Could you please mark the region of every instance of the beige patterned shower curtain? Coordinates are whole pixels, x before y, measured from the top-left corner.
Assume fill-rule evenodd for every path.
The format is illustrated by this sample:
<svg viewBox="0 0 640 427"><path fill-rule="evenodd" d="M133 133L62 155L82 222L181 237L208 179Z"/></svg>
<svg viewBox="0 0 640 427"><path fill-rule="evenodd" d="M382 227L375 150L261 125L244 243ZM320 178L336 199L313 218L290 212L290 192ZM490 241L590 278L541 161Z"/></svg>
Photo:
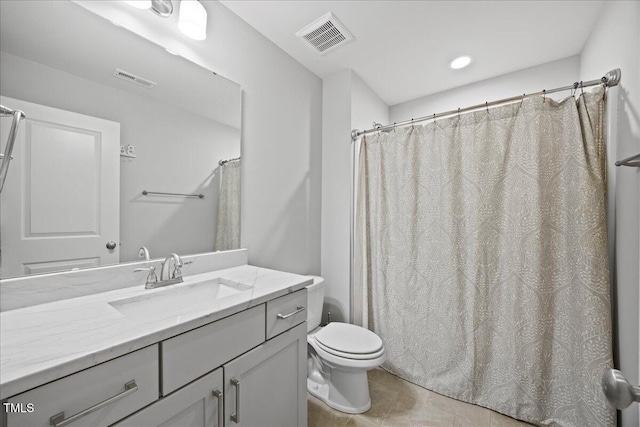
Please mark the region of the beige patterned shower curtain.
<svg viewBox="0 0 640 427"><path fill-rule="evenodd" d="M560 102L538 96L512 104L364 137L359 162L356 251L362 262L355 267L365 290L363 323L381 337L387 349L386 369L410 381L447 396L481 405L535 424L579 427L615 425L615 412L606 405L599 383L602 372L612 366L609 272L607 250L604 122L605 118L604 88L580 96L577 103L572 96Z"/></svg>
<svg viewBox="0 0 640 427"><path fill-rule="evenodd" d="M241 177L240 160L233 160L227 162L220 166L220 191L218 203L216 226L216 233L214 247L216 251L235 249L240 248L240 213Z"/></svg>

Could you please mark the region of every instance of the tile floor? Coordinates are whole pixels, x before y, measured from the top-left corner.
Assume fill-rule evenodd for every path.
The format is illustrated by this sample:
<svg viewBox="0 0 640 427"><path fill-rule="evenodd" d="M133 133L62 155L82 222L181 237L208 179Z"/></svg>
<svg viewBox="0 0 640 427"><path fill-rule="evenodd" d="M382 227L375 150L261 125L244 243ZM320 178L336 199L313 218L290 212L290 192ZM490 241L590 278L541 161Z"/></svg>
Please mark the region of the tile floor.
<svg viewBox="0 0 640 427"><path fill-rule="evenodd" d="M308 394L308 427L323 427L346 426L370 427L374 426L393 427L528 427L532 425L508 417L485 408L452 399L438 394L405 381L380 369L369 371L369 382L372 407L368 412L357 415L350 415L335 410Z"/></svg>

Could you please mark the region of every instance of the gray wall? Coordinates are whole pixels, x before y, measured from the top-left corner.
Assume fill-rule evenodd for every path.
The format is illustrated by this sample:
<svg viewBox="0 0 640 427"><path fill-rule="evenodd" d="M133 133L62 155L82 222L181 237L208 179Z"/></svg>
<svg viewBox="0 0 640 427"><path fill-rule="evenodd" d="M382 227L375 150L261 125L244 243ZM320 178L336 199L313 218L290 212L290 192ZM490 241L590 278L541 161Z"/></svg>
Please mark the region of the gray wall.
<svg viewBox="0 0 640 427"><path fill-rule="evenodd" d="M331 321L350 321L352 314L350 310L350 221L352 197L351 189L352 145L350 134L353 128L363 129L371 127L373 121L387 123L389 118L389 108L366 84L359 76L350 70L346 70L327 77L323 80L323 129L322 160L323 164L322 185L322 217L321 274L325 279L325 306L323 313L331 311Z"/></svg>
<svg viewBox="0 0 640 427"><path fill-rule="evenodd" d="M390 113L391 122L399 122L410 119L465 107L503 98L515 96L519 94L539 91L545 88L550 89L554 87L565 86L578 80L580 60L578 55L529 68L453 89L441 92L391 106ZM552 95L558 98L567 97L568 91Z"/></svg>
<svg viewBox="0 0 640 427"><path fill-rule="evenodd" d="M148 246L152 257L162 257L172 252L183 254L214 251L215 223L219 183L218 160L236 157L240 154L240 131L171 106L152 101L125 91L110 87L15 56L3 53L1 58L0 91L2 95L121 123L121 144L136 146L137 159L121 158L120 201L120 261L136 260L139 246ZM150 198L140 195L143 189L154 191L205 194L205 199L163 198Z"/></svg>
<svg viewBox="0 0 640 427"><path fill-rule="evenodd" d="M640 2L624 1L606 2L581 55L580 71L582 80L591 79L617 67L622 70L622 80L616 91L610 92L618 96L609 97L610 109L617 117L617 123L614 129L609 129L609 133L616 137L611 141L615 146L609 162L615 183L615 247L616 267L615 296L617 332L615 351L617 366L634 385L640 383L639 325L640 249L640 168L617 167L610 165L614 160L640 153ZM635 404L621 412L622 426L632 427L640 424L639 405Z"/></svg>
<svg viewBox="0 0 640 427"><path fill-rule="evenodd" d="M150 13L138 14L129 13L130 7L116 2L80 2L82 6L127 28L241 85L243 110L242 127L242 245L249 249L249 262L255 265L304 274L320 272L320 248L322 81L317 77L219 2L201 2L207 10L209 19L207 38L204 42L189 40L176 27L177 13L165 20L159 20Z"/></svg>

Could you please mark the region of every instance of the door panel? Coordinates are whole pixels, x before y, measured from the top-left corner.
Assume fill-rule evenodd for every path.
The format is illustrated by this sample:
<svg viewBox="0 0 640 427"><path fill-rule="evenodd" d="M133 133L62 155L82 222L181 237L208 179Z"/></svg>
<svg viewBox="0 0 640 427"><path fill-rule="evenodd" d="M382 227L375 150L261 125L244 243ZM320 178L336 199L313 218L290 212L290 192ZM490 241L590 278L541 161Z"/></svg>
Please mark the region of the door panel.
<svg viewBox="0 0 640 427"><path fill-rule="evenodd" d="M306 321L284 333L268 341L224 366L225 390L225 426L262 427L303 427L307 425L306 378ZM235 421L231 418L234 413L238 416Z"/></svg>
<svg viewBox="0 0 640 427"><path fill-rule="evenodd" d="M223 373L221 367L169 395L114 425L113 427L177 427L223 427L217 423L220 419L218 410L221 405L219 399L224 399L223 395L214 393L222 390L223 384Z"/></svg>
<svg viewBox="0 0 640 427"><path fill-rule="evenodd" d="M115 263L119 262L119 246L112 250L105 248L108 241L119 242L119 166L120 124L114 122L1 96L1 104L25 111L26 118L20 125L11 162L1 197L2 277L6 277ZM9 124L2 120L0 143L6 144Z"/></svg>

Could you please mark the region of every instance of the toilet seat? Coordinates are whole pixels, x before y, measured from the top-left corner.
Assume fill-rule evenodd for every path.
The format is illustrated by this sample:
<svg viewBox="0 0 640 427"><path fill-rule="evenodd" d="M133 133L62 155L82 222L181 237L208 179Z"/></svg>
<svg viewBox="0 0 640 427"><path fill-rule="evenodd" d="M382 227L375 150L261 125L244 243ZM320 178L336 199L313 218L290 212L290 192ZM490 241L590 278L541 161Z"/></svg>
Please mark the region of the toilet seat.
<svg viewBox="0 0 640 427"><path fill-rule="evenodd" d="M347 359L362 360L368 360L377 358L384 354L384 349L380 349L380 350L374 353L364 354L351 353L341 352L337 350L330 348L326 346L322 343L316 339L316 345L326 352L335 356L340 357Z"/></svg>
<svg viewBox="0 0 640 427"><path fill-rule="evenodd" d="M335 356L348 359L363 360L368 360L375 359L384 354L384 349L382 341L376 334L366 329L359 326L345 323L332 322L313 335L316 343L322 350Z"/></svg>

